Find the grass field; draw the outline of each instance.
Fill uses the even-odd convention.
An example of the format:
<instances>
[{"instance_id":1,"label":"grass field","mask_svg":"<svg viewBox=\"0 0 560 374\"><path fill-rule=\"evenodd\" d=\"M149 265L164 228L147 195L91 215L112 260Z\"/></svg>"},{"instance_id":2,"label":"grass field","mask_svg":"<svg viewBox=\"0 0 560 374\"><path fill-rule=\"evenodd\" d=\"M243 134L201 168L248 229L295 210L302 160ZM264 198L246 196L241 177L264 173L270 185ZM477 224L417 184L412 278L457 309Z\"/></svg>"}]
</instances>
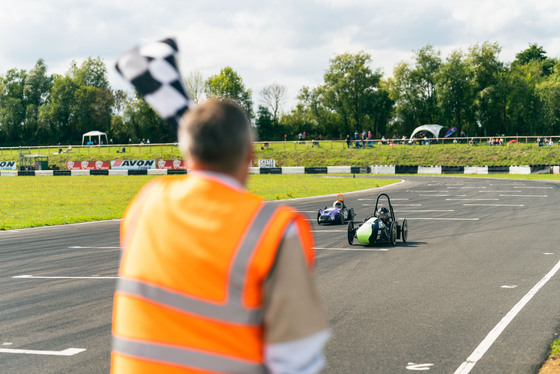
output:
<instances>
[{"instance_id":1,"label":"grass field","mask_svg":"<svg viewBox=\"0 0 560 374\"><path fill-rule=\"evenodd\" d=\"M75 177L0 177L0 230L4 230L120 218L128 203L141 187L155 176L91 176ZM397 181L396 179L344 178L326 177L320 182L321 176L251 175L249 182L248 189L262 196L268 200L283 199L345 192L377 187Z\"/></svg>"}]
</instances>

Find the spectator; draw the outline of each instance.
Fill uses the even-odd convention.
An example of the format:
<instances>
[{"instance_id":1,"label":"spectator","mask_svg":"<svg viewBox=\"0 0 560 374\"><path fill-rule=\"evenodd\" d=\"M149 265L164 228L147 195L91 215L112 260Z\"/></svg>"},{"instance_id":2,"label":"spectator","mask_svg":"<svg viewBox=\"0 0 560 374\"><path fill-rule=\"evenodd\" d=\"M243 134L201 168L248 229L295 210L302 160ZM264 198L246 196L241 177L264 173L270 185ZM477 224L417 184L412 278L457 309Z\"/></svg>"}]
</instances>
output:
<instances>
[{"instance_id":1,"label":"spectator","mask_svg":"<svg viewBox=\"0 0 560 374\"><path fill-rule=\"evenodd\" d=\"M347 148L350 148L351 142L350 136L348 133L346 139Z\"/></svg>"}]
</instances>

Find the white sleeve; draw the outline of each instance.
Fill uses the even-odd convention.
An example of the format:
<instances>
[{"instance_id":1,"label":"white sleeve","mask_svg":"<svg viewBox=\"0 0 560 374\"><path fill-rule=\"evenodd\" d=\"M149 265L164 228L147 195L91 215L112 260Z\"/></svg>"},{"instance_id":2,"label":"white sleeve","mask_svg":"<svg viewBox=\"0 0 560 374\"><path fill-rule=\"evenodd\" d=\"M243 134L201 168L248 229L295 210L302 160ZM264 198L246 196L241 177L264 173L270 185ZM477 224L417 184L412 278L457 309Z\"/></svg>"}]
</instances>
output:
<instances>
[{"instance_id":1,"label":"white sleeve","mask_svg":"<svg viewBox=\"0 0 560 374\"><path fill-rule=\"evenodd\" d=\"M270 344L265 347L265 358L268 368L272 374L313 374L318 373L324 368L326 361L323 353L323 348L330 336L330 330L323 330L323 331L302 339L285 343Z\"/></svg>"}]
</instances>

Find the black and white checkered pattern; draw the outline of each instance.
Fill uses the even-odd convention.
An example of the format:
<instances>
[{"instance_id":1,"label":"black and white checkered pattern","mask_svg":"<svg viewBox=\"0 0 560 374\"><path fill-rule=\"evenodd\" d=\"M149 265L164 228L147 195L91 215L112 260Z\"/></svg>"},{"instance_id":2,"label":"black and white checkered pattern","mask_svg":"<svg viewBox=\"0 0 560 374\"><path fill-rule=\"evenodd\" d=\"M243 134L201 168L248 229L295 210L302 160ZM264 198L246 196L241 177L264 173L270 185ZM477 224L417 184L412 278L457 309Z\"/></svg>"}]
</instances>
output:
<instances>
[{"instance_id":1,"label":"black and white checkered pattern","mask_svg":"<svg viewBox=\"0 0 560 374\"><path fill-rule=\"evenodd\" d=\"M117 61L116 68L121 75L135 87L153 109L176 130L181 116L194 104L185 88L184 83L177 66L176 56L178 52L177 44L174 38L169 38L164 40L141 47L136 47L125 54Z\"/></svg>"}]
</instances>

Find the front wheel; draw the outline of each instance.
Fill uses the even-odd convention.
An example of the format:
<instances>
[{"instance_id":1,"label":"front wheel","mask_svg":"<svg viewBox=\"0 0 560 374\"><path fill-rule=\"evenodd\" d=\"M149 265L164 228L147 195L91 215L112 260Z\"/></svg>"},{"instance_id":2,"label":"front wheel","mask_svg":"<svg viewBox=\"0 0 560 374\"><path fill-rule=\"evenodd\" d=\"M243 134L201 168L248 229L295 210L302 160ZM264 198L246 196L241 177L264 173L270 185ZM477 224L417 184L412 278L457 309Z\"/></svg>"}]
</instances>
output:
<instances>
[{"instance_id":1,"label":"front wheel","mask_svg":"<svg viewBox=\"0 0 560 374\"><path fill-rule=\"evenodd\" d=\"M408 226L407 221L408 220L404 219L402 224L401 231L401 237L403 242L405 243L407 242L408 230Z\"/></svg>"},{"instance_id":2,"label":"front wheel","mask_svg":"<svg viewBox=\"0 0 560 374\"><path fill-rule=\"evenodd\" d=\"M348 222L347 231L347 236L348 242L351 246L353 243L353 242L355 234L354 224L353 220L351 220Z\"/></svg>"},{"instance_id":3,"label":"front wheel","mask_svg":"<svg viewBox=\"0 0 560 374\"><path fill-rule=\"evenodd\" d=\"M392 246L395 246L396 244L398 232L397 229L398 231L397 225L395 221L392 221L390 225L390 241Z\"/></svg>"}]
</instances>

